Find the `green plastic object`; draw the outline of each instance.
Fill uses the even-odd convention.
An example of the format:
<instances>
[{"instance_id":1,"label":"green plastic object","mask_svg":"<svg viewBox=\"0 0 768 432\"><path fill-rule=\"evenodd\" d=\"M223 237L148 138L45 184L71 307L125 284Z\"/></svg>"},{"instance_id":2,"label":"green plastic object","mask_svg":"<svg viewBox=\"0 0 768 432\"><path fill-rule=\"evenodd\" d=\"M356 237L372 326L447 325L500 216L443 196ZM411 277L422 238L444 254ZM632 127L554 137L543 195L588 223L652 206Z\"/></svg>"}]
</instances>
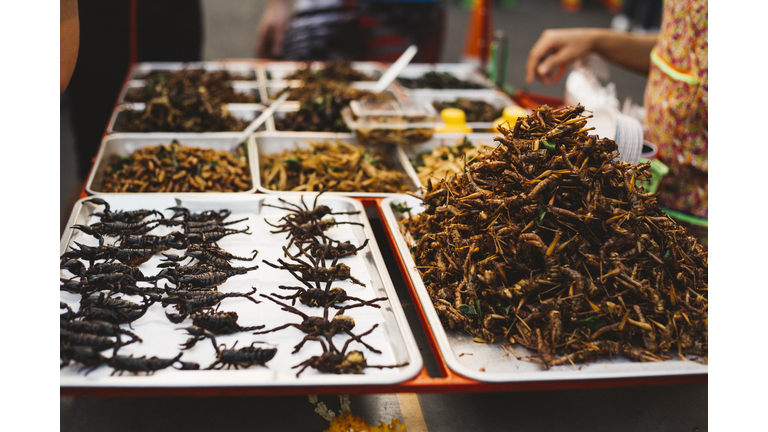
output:
<instances>
[{"instance_id":1,"label":"green plastic object","mask_svg":"<svg viewBox=\"0 0 768 432\"><path fill-rule=\"evenodd\" d=\"M677 221L686 223L692 225L704 227L708 228L708 220L689 215L662 207L660 207L663 211Z\"/></svg>"},{"instance_id":2,"label":"green plastic object","mask_svg":"<svg viewBox=\"0 0 768 432\"><path fill-rule=\"evenodd\" d=\"M637 184L643 186L646 192L655 193L657 191L660 180L669 173L669 168L659 160L655 159L650 160L651 173L652 175L650 182L638 181ZM708 228L708 220L706 219L700 218L662 207L660 207L663 211L677 221L689 224ZM650 162L644 158L640 158L639 163L643 163Z\"/></svg>"},{"instance_id":3,"label":"green plastic object","mask_svg":"<svg viewBox=\"0 0 768 432\"><path fill-rule=\"evenodd\" d=\"M638 181L637 184L643 186L646 192L653 193L657 192L660 181L665 175L669 173L669 168L659 160L653 158L650 162L651 173L652 174L651 178L649 182L643 181ZM642 164L648 162L648 160L644 158L640 158L638 163Z\"/></svg>"}]
</instances>

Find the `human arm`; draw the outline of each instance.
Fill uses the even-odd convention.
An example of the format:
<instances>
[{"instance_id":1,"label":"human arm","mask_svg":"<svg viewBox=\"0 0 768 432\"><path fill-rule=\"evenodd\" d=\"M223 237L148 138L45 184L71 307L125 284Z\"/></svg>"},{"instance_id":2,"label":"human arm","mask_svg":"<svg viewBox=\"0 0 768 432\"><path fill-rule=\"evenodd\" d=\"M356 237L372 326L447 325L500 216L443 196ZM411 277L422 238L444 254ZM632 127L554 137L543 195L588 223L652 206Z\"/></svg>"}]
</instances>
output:
<instances>
[{"instance_id":1,"label":"human arm","mask_svg":"<svg viewBox=\"0 0 768 432\"><path fill-rule=\"evenodd\" d=\"M257 58L279 58L282 54L282 48L284 36L291 16L292 0L269 0L261 19L257 28L257 36L255 50L255 54Z\"/></svg>"},{"instance_id":2,"label":"human arm","mask_svg":"<svg viewBox=\"0 0 768 432\"><path fill-rule=\"evenodd\" d=\"M77 60L79 45L79 19L77 5L77 0L60 0L60 94L64 92L69 82L74 70Z\"/></svg>"},{"instance_id":3,"label":"human arm","mask_svg":"<svg viewBox=\"0 0 768 432\"><path fill-rule=\"evenodd\" d=\"M529 53L526 68L526 82L531 83L537 78L545 84L555 83L559 80L559 71L590 53L596 53L608 61L622 67L638 72L647 74L650 68L650 53L657 40L658 34L637 34L618 32L609 29L593 28L575 28L571 29L549 29L544 31Z\"/></svg>"}]
</instances>

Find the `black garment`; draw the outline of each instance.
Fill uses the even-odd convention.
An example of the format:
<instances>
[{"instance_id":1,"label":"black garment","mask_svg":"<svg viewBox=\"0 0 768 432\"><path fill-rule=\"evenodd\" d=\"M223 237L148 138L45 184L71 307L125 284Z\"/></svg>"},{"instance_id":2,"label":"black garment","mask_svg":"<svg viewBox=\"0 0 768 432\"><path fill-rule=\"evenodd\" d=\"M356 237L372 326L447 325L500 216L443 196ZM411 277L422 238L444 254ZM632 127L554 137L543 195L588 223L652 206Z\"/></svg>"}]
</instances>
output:
<instances>
[{"instance_id":1,"label":"black garment","mask_svg":"<svg viewBox=\"0 0 768 432\"><path fill-rule=\"evenodd\" d=\"M130 65L130 0L79 0L80 44L76 67L66 92L71 112L78 165L78 176L83 180L87 177L116 103ZM202 38L202 16L199 1L187 0L137 0L137 61L197 61L201 60Z\"/></svg>"},{"instance_id":2,"label":"black garment","mask_svg":"<svg viewBox=\"0 0 768 432\"><path fill-rule=\"evenodd\" d=\"M634 22L640 21L640 27L645 30L656 29L660 29L663 8L663 4L662 0L625 0L623 7L622 14ZM640 15L640 20L636 19L638 11Z\"/></svg>"},{"instance_id":3,"label":"black garment","mask_svg":"<svg viewBox=\"0 0 768 432\"><path fill-rule=\"evenodd\" d=\"M299 0L294 7L293 15L284 39L283 58L287 60L332 60L343 58L349 60L393 62L411 45L416 44L419 50L412 62L419 63L437 63L440 59L444 37L446 16L444 3L440 1L416 2L351 0L325 0L319 1Z\"/></svg>"}]
</instances>

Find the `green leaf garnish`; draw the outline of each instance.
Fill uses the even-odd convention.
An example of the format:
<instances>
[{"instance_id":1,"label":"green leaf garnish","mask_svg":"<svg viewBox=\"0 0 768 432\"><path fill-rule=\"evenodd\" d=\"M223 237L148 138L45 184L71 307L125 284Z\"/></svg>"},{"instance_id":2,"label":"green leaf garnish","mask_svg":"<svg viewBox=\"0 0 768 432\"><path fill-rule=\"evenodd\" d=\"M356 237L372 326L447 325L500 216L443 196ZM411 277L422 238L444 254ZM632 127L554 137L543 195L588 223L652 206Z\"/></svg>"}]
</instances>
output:
<instances>
[{"instance_id":1,"label":"green leaf garnish","mask_svg":"<svg viewBox=\"0 0 768 432\"><path fill-rule=\"evenodd\" d=\"M370 154L370 150L366 150L364 154L364 160L371 165L375 165L375 164L380 162L381 161L381 157L376 157L372 158Z\"/></svg>"},{"instance_id":2,"label":"green leaf garnish","mask_svg":"<svg viewBox=\"0 0 768 432\"><path fill-rule=\"evenodd\" d=\"M576 321L576 323L583 325L593 331L595 331L599 329L605 325L605 322L597 315L593 315L586 318Z\"/></svg>"},{"instance_id":3,"label":"green leaf garnish","mask_svg":"<svg viewBox=\"0 0 768 432\"><path fill-rule=\"evenodd\" d=\"M547 212L546 213L546 208L543 203L540 200L538 203L538 214L536 220L537 225L541 224Z\"/></svg>"},{"instance_id":4,"label":"green leaf garnish","mask_svg":"<svg viewBox=\"0 0 768 432\"><path fill-rule=\"evenodd\" d=\"M406 206L405 203L393 203L390 205L393 212L400 213L405 213L410 212L411 208Z\"/></svg>"},{"instance_id":5,"label":"green leaf garnish","mask_svg":"<svg viewBox=\"0 0 768 432\"><path fill-rule=\"evenodd\" d=\"M544 139L540 141L541 145L548 150L554 152L556 151L556 147L554 143L549 141L545 139Z\"/></svg>"},{"instance_id":6,"label":"green leaf garnish","mask_svg":"<svg viewBox=\"0 0 768 432\"><path fill-rule=\"evenodd\" d=\"M285 159L286 164L287 163L294 164L299 164L301 163L301 159L299 157L295 156Z\"/></svg>"},{"instance_id":7,"label":"green leaf garnish","mask_svg":"<svg viewBox=\"0 0 768 432\"><path fill-rule=\"evenodd\" d=\"M469 305L463 304L458 307L459 311L460 311L466 315L471 316L476 316L477 314L474 307Z\"/></svg>"}]
</instances>

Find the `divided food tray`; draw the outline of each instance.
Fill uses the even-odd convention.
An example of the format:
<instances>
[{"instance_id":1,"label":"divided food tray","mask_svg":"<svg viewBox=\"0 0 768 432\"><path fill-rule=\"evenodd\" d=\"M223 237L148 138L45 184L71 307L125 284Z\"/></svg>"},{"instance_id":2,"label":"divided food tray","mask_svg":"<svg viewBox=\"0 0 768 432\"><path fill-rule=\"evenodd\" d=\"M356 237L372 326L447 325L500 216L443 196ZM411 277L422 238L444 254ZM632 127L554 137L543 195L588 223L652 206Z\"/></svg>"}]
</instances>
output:
<instances>
[{"instance_id":1,"label":"divided food tray","mask_svg":"<svg viewBox=\"0 0 768 432\"><path fill-rule=\"evenodd\" d=\"M89 175L85 188L86 192L91 195L113 195L117 193L105 192L103 188L104 177L109 163L110 156L116 154L124 156L129 156L135 151L142 148L163 145L168 146L175 139L182 145L219 150L233 151L240 145L234 143L235 133L207 134L157 133L147 133L143 134L115 134L106 136L103 140L95 160L94 166ZM248 158L248 165L251 173L252 181L252 187L242 192L232 192L232 194L253 194L257 188L254 176L256 165L253 148L251 142L246 142ZM186 193L174 193L175 195L188 196L198 196L206 192L190 192ZM154 192L147 194L156 195L161 193Z\"/></svg>"},{"instance_id":2,"label":"divided food tray","mask_svg":"<svg viewBox=\"0 0 768 432\"><path fill-rule=\"evenodd\" d=\"M439 64L412 63L405 67L403 71L398 76L399 78L416 79L428 72L448 73L459 79L481 85L485 90L490 89L494 89L495 85L486 77L477 71L476 67L467 63L437 63ZM467 91L483 91L483 89L437 89L415 88L409 88L401 84L406 91L413 95L417 95L424 92L447 92L452 93L458 90Z\"/></svg>"},{"instance_id":3,"label":"divided food tray","mask_svg":"<svg viewBox=\"0 0 768 432\"><path fill-rule=\"evenodd\" d=\"M441 323L419 273L398 225L398 215L392 210L391 205L402 204L412 209L411 214L418 214L424 211L421 200L405 195L388 197L380 202L380 210L384 218L383 224L394 241L397 250L393 251L402 261L421 308L436 342L440 355L451 371L468 378L484 383L507 383L537 381L545 382L626 378L679 377L708 374L708 366L691 361L684 361L676 359L660 362L635 362L622 357L600 360L587 365L579 364L575 367L571 365L556 366L546 371L540 364L521 358L534 354L517 344L512 348L519 359L505 351L498 342L494 344L476 343L470 335L457 331L446 330Z\"/></svg>"},{"instance_id":4,"label":"divided food tray","mask_svg":"<svg viewBox=\"0 0 768 432\"><path fill-rule=\"evenodd\" d=\"M419 90L412 99L428 101L431 105L437 102L451 102L455 101L459 98L464 98L473 101L481 101L489 104L501 112L505 107L516 105L511 98L502 92L495 90L453 90L449 91L437 90ZM493 130L493 120L485 122L473 122L467 121L467 126L471 128L476 132L485 132ZM502 116L500 114L497 118Z\"/></svg>"},{"instance_id":5,"label":"divided food tray","mask_svg":"<svg viewBox=\"0 0 768 432\"><path fill-rule=\"evenodd\" d=\"M298 70L306 67L308 63L302 62L282 61L284 62L268 62L263 64L264 78L269 81L284 81L288 75ZM352 69L368 74L374 82L379 79L385 69L385 65L377 62L351 62ZM309 64L312 69L318 70L323 67L324 62L311 62Z\"/></svg>"},{"instance_id":6,"label":"divided food tray","mask_svg":"<svg viewBox=\"0 0 768 432\"><path fill-rule=\"evenodd\" d=\"M278 154L288 149L303 148L310 148L309 141L340 140L348 143L359 144L354 136L348 133L286 132L261 132L251 136L251 141L254 145L257 157L256 166L253 172L257 182L257 188L259 192L270 194L279 194L285 196L297 196L306 192L278 191L268 189L262 184L261 173L262 159L265 155ZM365 146L381 152L388 158L391 169L402 172L409 191L416 192L420 190L418 180L414 179L408 171L409 162L400 148L396 146ZM329 191L324 195L343 196L358 198L379 198L393 195L392 193L380 192L337 192Z\"/></svg>"},{"instance_id":7,"label":"divided food tray","mask_svg":"<svg viewBox=\"0 0 768 432\"><path fill-rule=\"evenodd\" d=\"M277 349L277 355L265 365L243 369L203 370L217 359L210 340L201 340L191 349L180 351L180 346L190 336L179 329L192 325L189 319L179 324L172 324L165 316L165 312L175 313L175 309L156 303L149 307L147 313L129 326L120 326L139 335L144 340L120 348L119 355L172 358L182 351L181 361L199 363L201 370L162 369L150 375L126 373L110 376L113 368L102 366L86 375L74 364L61 369L59 386L71 388L196 388L295 386L346 386L391 385L411 379L421 371L423 363L413 335L408 325L362 205L349 198L321 196L318 201L337 212L360 211L355 215L334 215L337 221L355 222L364 225L339 225L326 232L333 238L360 246L367 238L370 242L354 256L340 259L351 268L352 275L364 283L365 288L347 281L337 281L332 284L345 289L349 295L368 300L377 297L388 297L378 303L382 308L360 307L344 311L355 320L354 334L361 334L378 324L372 333L362 339L383 352L376 355L354 340L347 351L358 350L363 352L369 365L409 364L403 367L379 369L367 368L360 374L323 374L309 367L297 378L295 365L323 352L319 342L309 341L297 354L292 354L293 347L304 338L304 333L293 327L259 336L248 332L217 336L217 343L231 349L237 340L236 348L251 346ZM278 197L297 205L302 205L299 197L213 195L197 198L124 194L107 197L112 210L163 209L178 205L186 207L193 212L227 209L233 211L227 220L249 219L230 226L239 229L248 228L252 235L238 234L228 236L218 242L219 246L236 255L250 257L254 248L259 251L254 261L234 261L232 265L247 266L258 264L259 268L244 275L231 276L218 291L246 293L256 288L255 298L262 302L255 304L243 298L229 298L222 301L219 310L238 312L240 326L264 325L269 329L288 323L301 323L302 317L280 310L280 306L264 298L260 294L289 294L293 292L279 289L278 285L297 286L302 285L286 271L272 268L261 260L277 263L278 259L291 260L284 257L282 249L288 242L284 234L271 234L274 229L264 221L276 224L288 212L267 205L283 206ZM82 199L75 205L67 226L92 224L99 220L91 214L104 209ZM76 242L92 246L99 245L94 238L76 230L67 229L61 239L60 253L64 253ZM139 267L145 275L156 275L162 256L157 255ZM76 311L81 296L62 291L59 298ZM295 307L310 316L322 315L322 308L311 308L297 301ZM350 337L336 334L332 340L339 350ZM149 234L162 235L171 232L170 228L158 227ZM308 194L304 198L310 207L316 194ZM141 296L123 296L129 300L140 303ZM69 278L73 274L61 269L61 278ZM171 249L165 253L184 254L183 250ZM102 352L107 358L112 356L111 350ZM165 210L165 216L170 217L173 212ZM337 312L331 308L330 317Z\"/></svg>"},{"instance_id":8,"label":"divided food tray","mask_svg":"<svg viewBox=\"0 0 768 432\"><path fill-rule=\"evenodd\" d=\"M441 134L436 134L428 141L407 146L402 146L402 150L409 162L406 167L406 169L415 182L421 186L417 170L413 165L414 160L420 153L429 152L436 148L443 147L454 147L462 143L465 138L470 142L476 146L482 145L494 148L498 145L492 138L498 134L478 133L463 134L457 133L443 133Z\"/></svg>"},{"instance_id":9,"label":"divided food tray","mask_svg":"<svg viewBox=\"0 0 768 432\"><path fill-rule=\"evenodd\" d=\"M239 61L235 60L223 61L187 62L148 62L136 63L129 74L130 80L143 80L150 72L163 71L175 72L185 69L202 69L209 71L225 70L234 74L243 75L244 80L251 80L255 81L258 79L256 67L256 63L252 61Z\"/></svg>"},{"instance_id":10,"label":"divided food tray","mask_svg":"<svg viewBox=\"0 0 768 432\"><path fill-rule=\"evenodd\" d=\"M137 132L121 131L122 126L127 120L127 111L144 111L146 105L142 103L126 103L115 108L108 127L108 134L128 134L145 135L149 133L173 133L181 135L209 135L216 134L220 136L228 136L235 137L240 134L240 131L223 131L201 132ZM245 122L245 127L259 115L265 109L263 105L259 104L226 104L228 110L234 117ZM264 130L268 128L274 129L271 117L258 130Z\"/></svg>"}]
</instances>

